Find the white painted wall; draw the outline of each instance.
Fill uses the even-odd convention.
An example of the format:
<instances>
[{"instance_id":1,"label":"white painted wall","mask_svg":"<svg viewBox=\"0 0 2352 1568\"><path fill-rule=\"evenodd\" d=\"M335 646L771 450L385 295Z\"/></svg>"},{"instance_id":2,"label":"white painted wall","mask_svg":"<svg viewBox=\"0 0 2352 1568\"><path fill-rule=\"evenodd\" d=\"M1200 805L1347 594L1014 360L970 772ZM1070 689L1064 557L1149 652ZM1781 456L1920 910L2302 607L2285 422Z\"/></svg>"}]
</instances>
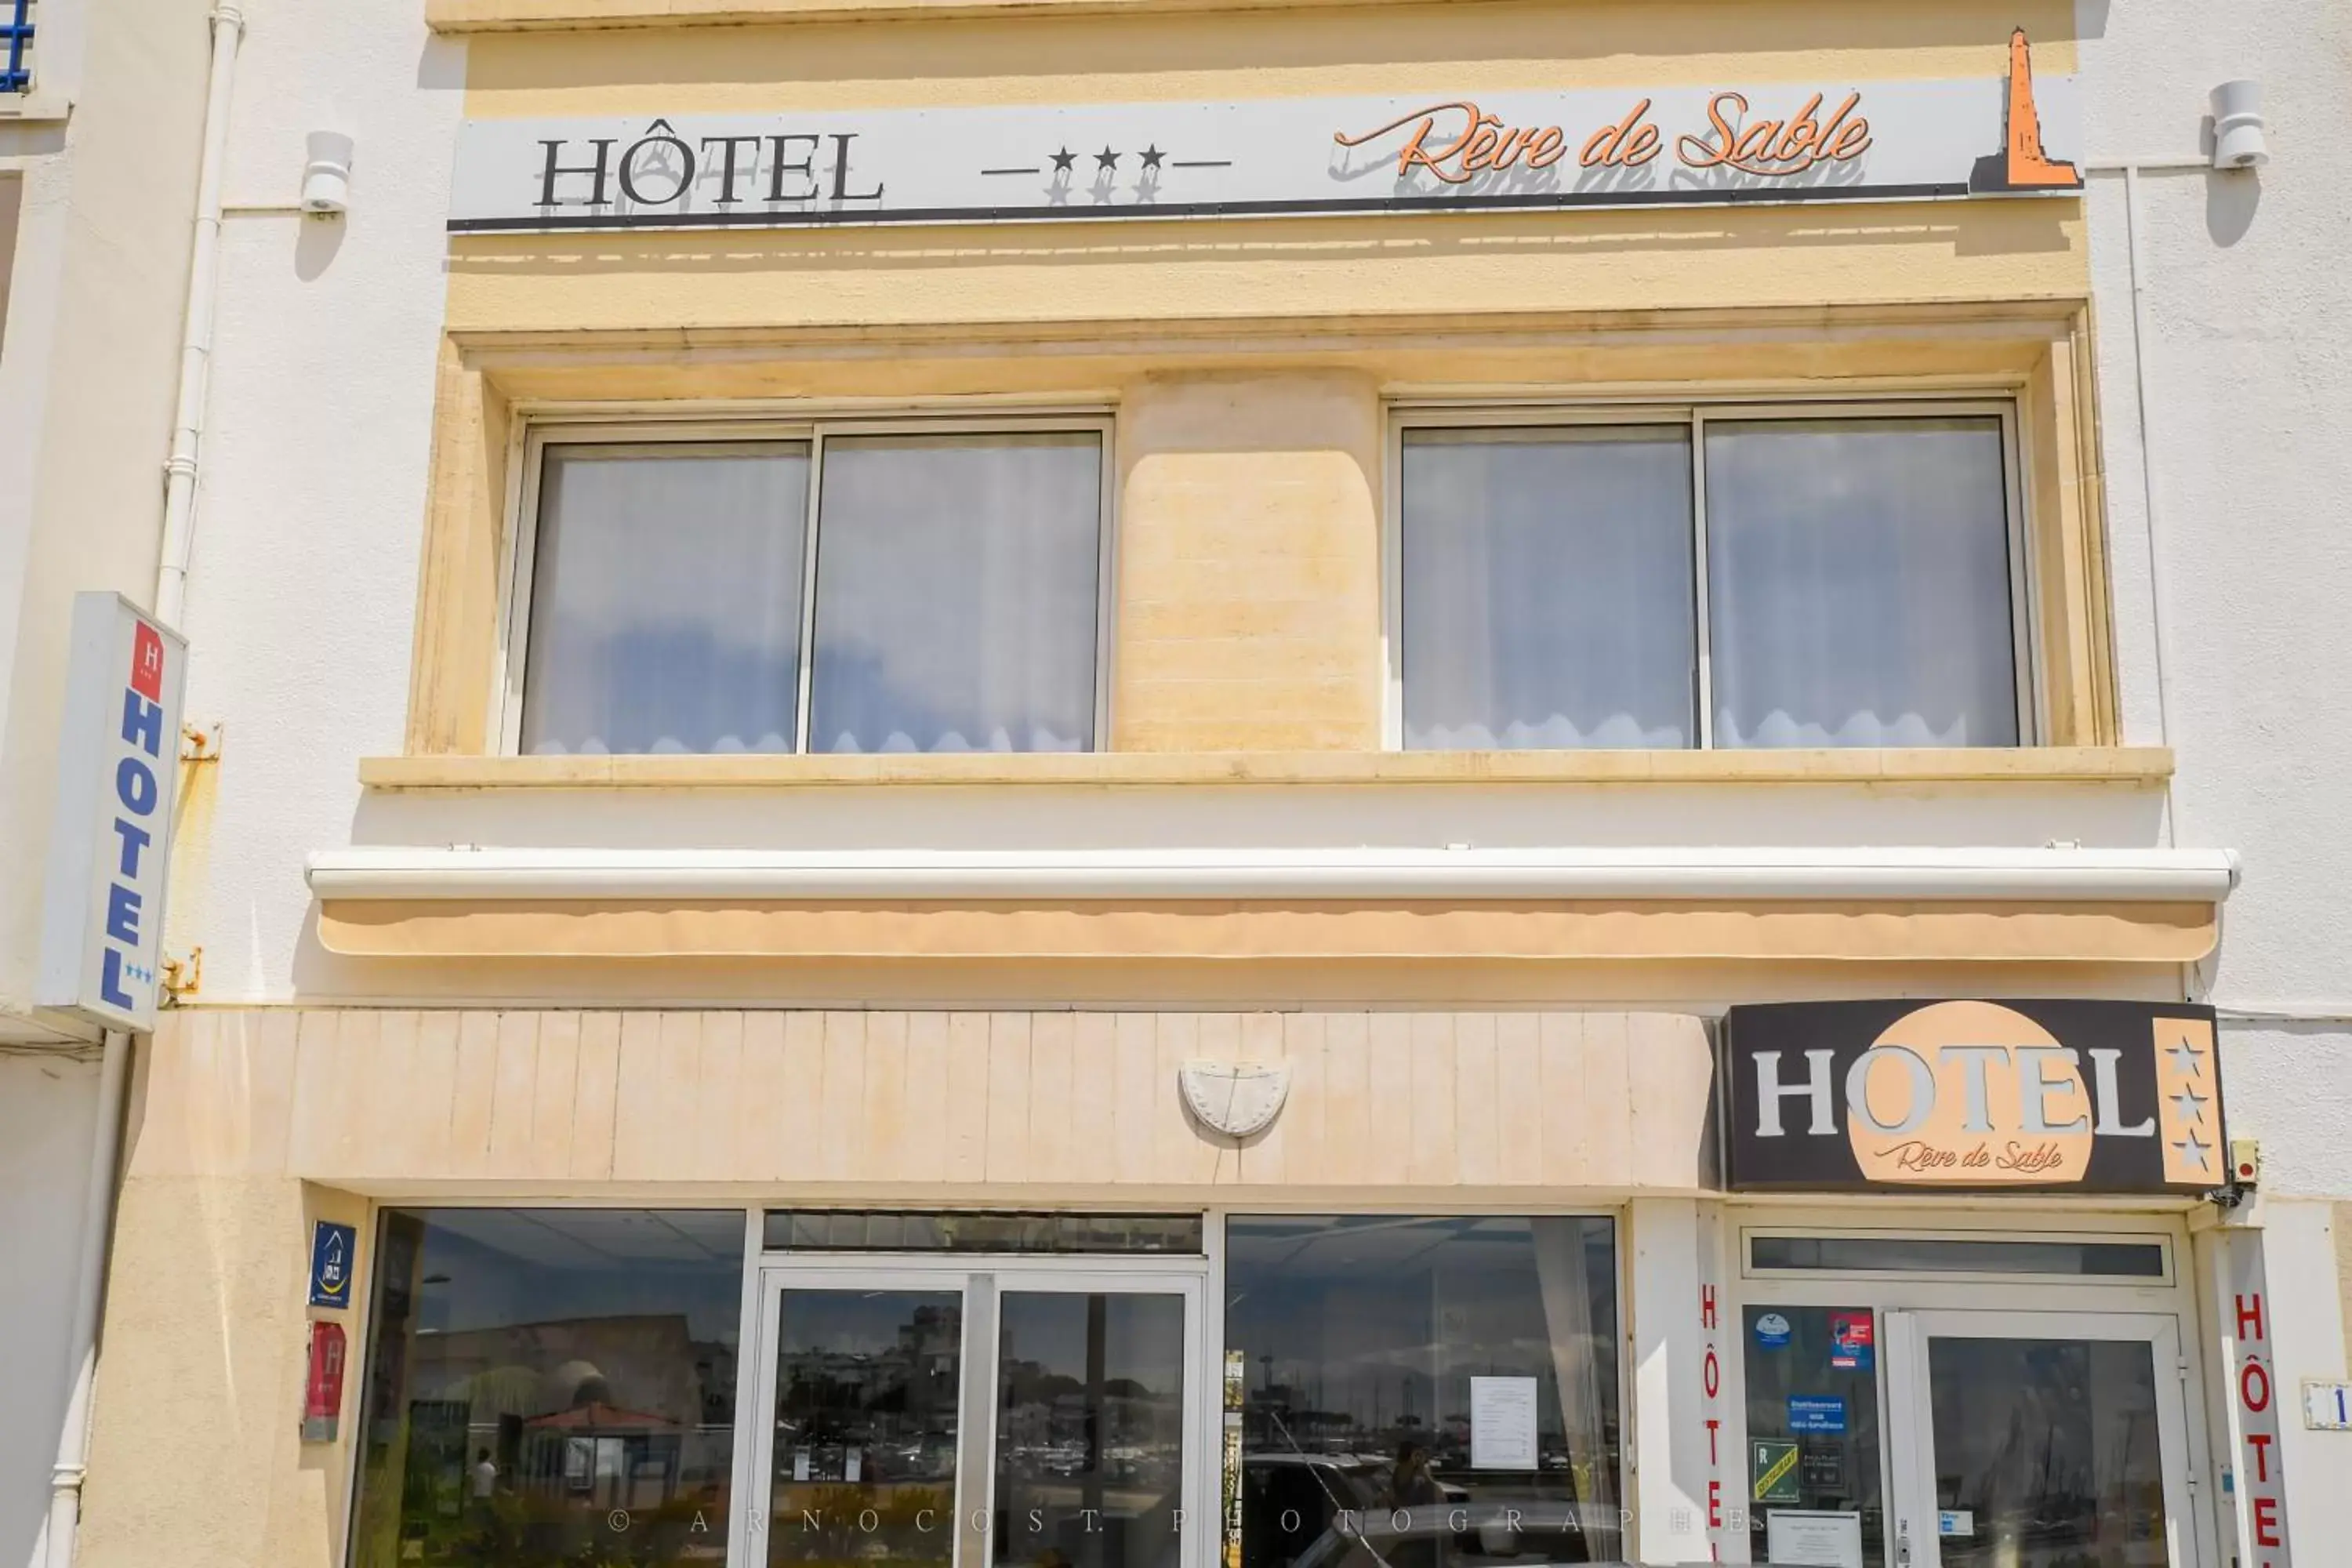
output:
<instances>
[{"instance_id":1,"label":"white painted wall","mask_svg":"<svg viewBox=\"0 0 2352 1568\"><path fill-rule=\"evenodd\" d=\"M89 10L81 0L58 0L42 7L35 57L39 98L73 103L69 119L0 124L0 166L22 179L22 205L13 254L0 258L9 274L5 324L0 331L0 1039L35 1033L14 1020L29 1000L37 940L40 878L12 873L42 864L54 789L55 751L72 595L83 589L114 589L143 604L152 594L208 49L205 8L194 0L113 0Z\"/></svg>"},{"instance_id":2,"label":"white painted wall","mask_svg":"<svg viewBox=\"0 0 2352 1568\"><path fill-rule=\"evenodd\" d=\"M0 250L5 312L0 330L0 1382L8 1401L0 1426L0 1568L29 1563L42 1539L70 1377L78 1263L89 1238L82 1225L99 1094L96 1063L56 1049L58 1035L23 1016L31 994L71 601L80 589L113 589L144 604L152 591L208 50L205 6L198 0L43 0L34 45L35 112L0 121L0 166L16 188L17 208ZM51 1042L28 1054L19 1041Z\"/></svg>"},{"instance_id":3,"label":"white painted wall","mask_svg":"<svg viewBox=\"0 0 2352 1568\"><path fill-rule=\"evenodd\" d=\"M2142 476L2123 184L2114 174L2095 178L2093 238L2116 591L2133 739L2155 740L2166 708L2180 762L2172 803L2179 842L2239 849L2246 881L2227 907L2223 944L2203 980L2217 1006L2311 1016L2303 1021L2249 1020L2227 1027L2224 1069L2235 1131L2261 1138L2272 1190L2300 1195L2352 1196L2342 1129L2352 1125L2352 920L2342 891L2352 883L2352 838L2340 825L2352 764L2352 536L2341 521L2352 490L2352 450L2342 411L2352 395L2352 280L2344 255L2352 237L2334 151L2352 130L2352 12L2335 0L2276 0L2254 12L2219 13L2192 0L2084 1L2089 143L2096 159L2196 157L2210 86L2238 76L2263 81L2274 160L2258 174L2158 173L2142 177L2149 447L2156 455L2154 551ZM2153 610L2160 603L2168 702L2158 702Z\"/></svg>"},{"instance_id":4,"label":"white painted wall","mask_svg":"<svg viewBox=\"0 0 2352 1568\"><path fill-rule=\"evenodd\" d=\"M0 1421L0 1568L29 1564L46 1522L52 1472L74 1364L68 1352L83 1237L81 1225L99 1094L99 1069L94 1053L24 1052L0 1047L0 1385L8 1389L6 1419Z\"/></svg>"},{"instance_id":5,"label":"white painted wall","mask_svg":"<svg viewBox=\"0 0 2352 1568\"><path fill-rule=\"evenodd\" d=\"M307 132L340 128L356 137L350 216L335 222L260 212L229 216L225 228L208 434L186 621L192 649L186 713L228 725L207 822L174 864L173 946L205 945L207 1001L286 996L309 910L300 868L309 847L347 841L360 799L356 759L400 750L425 510L435 362L446 288L442 264L452 141L461 113L463 47L433 39L415 5L330 5L256 0L241 59L225 187L230 205L292 204L298 194Z\"/></svg>"},{"instance_id":6,"label":"white painted wall","mask_svg":"<svg viewBox=\"0 0 2352 1568\"><path fill-rule=\"evenodd\" d=\"M2335 1229L2347 1210L2302 1199L2352 1197L2352 839L2341 819L2352 787L2352 538L2342 519L2352 492L2352 447L2343 410L2352 396L2352 235L2336 150L2352 130L2352 10L2336 0L2273 0L2258 8L2217 8L2190 0L2080 0L2092 155L2112 160L2195 157L2211 86L2247 76L2263 84L2273 161L2258 174L2164 173L2142 175L2139 269L2149 333L2134 352L2129 247L2121 179L2100 175L2091 204L2116 616L2132 739L2168 738L2179 753L2172 808L2179 843L2238 848L2246 880L2227 907L2222 945L2200 982L2224 1016L2222 1067L2231 1133L2262 1143L2265 1260L2275 1314L2290 1538L2301 1562L2332 1561L2351 1525L2352 1436L2304 1430L2295 1392L2302 1378L2346 1375L2345 1282ZM2143 353L2148 394L2145 430L2135 389ZM2159 617L2165 690L2157 687Z\"/></svg>"}]
</instances>

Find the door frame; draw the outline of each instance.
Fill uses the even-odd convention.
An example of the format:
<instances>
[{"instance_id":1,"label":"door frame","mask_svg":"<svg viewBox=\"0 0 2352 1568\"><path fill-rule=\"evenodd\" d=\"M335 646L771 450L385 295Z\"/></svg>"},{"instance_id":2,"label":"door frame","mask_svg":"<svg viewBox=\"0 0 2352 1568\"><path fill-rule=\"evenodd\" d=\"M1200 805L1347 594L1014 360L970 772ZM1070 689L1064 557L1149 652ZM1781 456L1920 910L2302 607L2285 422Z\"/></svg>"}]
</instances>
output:
<instances>
[{"instance_id":1,"label":"door frame","mask_svg":"<svg viewBox=\"0 0 2352 1568\"><path fill-rule=\"evenodd\" d=\"M2179 1319L2172 1313L1983 1308L1883 1309L1886 1399L1890 1563L1902 1563L1895 1544L1906 1522L1913 1524L1910 1568L1941 1568L1940 1534L1932 1527L1940 1510L1936 1483L1928 1343L1931 1339L2091 1340L2147 1344L2155 1390L2168 1556L2173 1568L2202 1568L2194 1510L2190 1408Z\"/></svg>"},{"instance_id":2,"label":"door frame","mask_svg":"<svg viewBox=\"0 0 2352 1568\"><path fill-rule=\"evenodd\" d=\"M1223 1325L1209 1322L1210 1259L1199 1255L761 1252L744 1292L753 1310L747 1404L738 1416L751 1423L751 1440L741 1447L739 1495L728 1542L730 1568L766 1568L766 1531L772 1492L780 1306L786 1290L953 1292L962 1300L962 1332L951 1568L988 1568L995 1482L1000 1302L1004 1292L1176 1294L1184 1301L1182 1412L1184 1531L1179 1559L1185 1568L1214 1568L1219 1521L1218 1472L1209 1452L1210 1356ZM991 1531L972 1531L972 1515L986 1510Z\"/></svg>"},{"instance_id":3,"label":"door frame","mask_svg":"<svg viewBox=\"0 0 2352 1568\"><path fill-rule=\"evenodd\" d=\"M1879 1320L1882 1342L1890 1340L1886 1321L1898 1312L1969 1312L2048 1311L2095 1318L2163 1317L2177 1324L2183 1354L2179 1390L2185 1411L2189 1513L2176 1568L2226 1568L2220 1514L2225 1510L2205 1386L2210 1375L2204 1349L2214 1331L2193 1258L2191 1227L2179 1214L2074 1205L2031 1210L2005 1202L1995 1207L1874 1195L1850 1201L1758 1199L1724 1205L1726 1320L1738 1352L1724 1357L1725 1490L1748 1510L1746 1309L1776 1306L1870 1308ZM1750 1237L1760 1234L1905 1238L2159 1242L2168 1249L2162 1277L2134 1278L1908 1270L1759 1269L1751 1264ZM1882 1414L1879 1450L1888 1568L1895 1568L1895 1505L1901 1500L1892 1443L1897 1421L1886 1368L1895 1353L1891 1342L1881 1344L1877 1384ZM1726 1562L1749 1562L1748 1531L1727 1530L1721 1544Z\"/></svg>"}]
</instances>

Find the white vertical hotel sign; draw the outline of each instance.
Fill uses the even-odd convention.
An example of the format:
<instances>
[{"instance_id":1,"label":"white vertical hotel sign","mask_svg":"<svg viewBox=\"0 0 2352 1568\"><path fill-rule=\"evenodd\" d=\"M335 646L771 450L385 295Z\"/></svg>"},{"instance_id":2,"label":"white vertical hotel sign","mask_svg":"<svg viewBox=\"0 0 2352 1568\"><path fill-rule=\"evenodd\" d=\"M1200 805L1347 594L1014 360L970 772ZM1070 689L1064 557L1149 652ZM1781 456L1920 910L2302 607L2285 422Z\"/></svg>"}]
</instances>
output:
<instances>
[{"instance_id":1,"label":"white vertical hotel sign","mask_svg":"<svg viewBox=\"0 0 2352 1568\"><path fill-rule=\"evenodd\" d=\"M2281 1391L2270 1327L2272 1304L2267 1289L2263 1231L2252 1227L2231 1227L2220 1238L2221 1325L2230 1376L2229 1424L2239 1453L2234 1485L2238 1499L2239 1568L2294 1568L2287 1528L2282 1447Z\"/></svg>"},{"instance_id":2,"label":"white vertical hotel sign","mask_svg":"<svg viewBox=\"0 0 2352 1568\"><path fill-rule=\"evenodd\" d=\"M86 592L76 596L44 900L37 1005L110 1029L152 1031L157 1006L163 905L175 796L186 646L184 640L110 592Z\"/></svg>"}]
</instances>

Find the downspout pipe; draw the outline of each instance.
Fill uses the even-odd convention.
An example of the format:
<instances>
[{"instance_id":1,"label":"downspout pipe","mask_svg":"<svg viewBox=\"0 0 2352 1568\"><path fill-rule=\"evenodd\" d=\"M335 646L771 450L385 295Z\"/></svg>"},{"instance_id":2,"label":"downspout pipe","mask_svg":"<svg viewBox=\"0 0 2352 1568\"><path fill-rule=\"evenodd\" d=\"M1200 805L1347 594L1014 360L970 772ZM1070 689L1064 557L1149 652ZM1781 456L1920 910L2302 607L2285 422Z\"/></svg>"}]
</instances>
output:
<instances>
[{"instance_id":1,"label":"downspout pipe","mask_svg":"<svg viewBox=\"0 0 2352 1568\"><path fill-rule=\"evenodd\" d=\"M2090 174L2120 175L2125 206L2124 238L2128 274L2136 414L2148 556L2150 626L2159 737L2165 746L2179 745L2167 655L2167 600L2162 556L2164 514L2154 434L2155 412L2150 359L2155 337L2149 321L2148 260L2144 228L2145 198L2139 181L2147 174L2210 174L2210 159L2177 157L2093 161L2085 166ZM2166 843L2178 844L2177 798L2168 798L2165 815Z\"/></svg>"},{"instance_id":2,"label":"downspout pipe","mask_svg":"<svg viewBox=\"0 0 2352 1568\"><path fill-rule=\"evenodd\" d=\"M111 1029L103 1035L99 1103L90 1152L80 1225L81 1249L76 1278L71 1346L73 1379L53 1471L42 1568L70 1568L75 1556L82 1489L87 1463L100 1310L110 1233L131 1046L131 1036Z\"/></svg>"},{"instance_id":3,"label":"downspout pipe","mask_svg":"<svg viewBox=\"0 0 2352 1568\"><path fill-rule=\"evenodd\" d=\"M233 5L220 5L212 11L212 47L194 225L184 308L180 372L166 476L165 510L154 609L157 618L175 629L181 626L193 545L197 484L214 328L222 208L222 187L233 79L244 27L244 14Z\"/></svg>"}]
</instances>

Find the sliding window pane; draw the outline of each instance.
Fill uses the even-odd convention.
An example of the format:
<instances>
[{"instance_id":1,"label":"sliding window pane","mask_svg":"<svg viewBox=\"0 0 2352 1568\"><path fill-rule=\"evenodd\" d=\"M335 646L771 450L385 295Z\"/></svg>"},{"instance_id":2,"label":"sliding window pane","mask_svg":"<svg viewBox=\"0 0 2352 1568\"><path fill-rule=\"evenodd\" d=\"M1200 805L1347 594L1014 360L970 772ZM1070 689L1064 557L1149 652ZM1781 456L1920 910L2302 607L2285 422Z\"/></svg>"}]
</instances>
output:
<instances>
[{"instance_id":1,"label":"sliding window pane","mask_svg":"<svg viewBox=\"0 0 2352 1568\"><path fill-rule=\"evenodd\" d=\"M1676 426L1408 431L1402 442L1404 743L1417 749L1685 747L1696 742L1692 475L1688 432Z\"/></svg>"},{"instance_id":2,"label":"sliding window pane","mask_svg":"<svg viewBox=\"0 0 2352 1568\"><path fill-rule=\"evenodd\" d=\"M653 445L549 445L544 455L520 745L526 753L792 752L794 745L809 449L797 442Z\"/></svg>"},{"instance_id":3,"label":"sliding window pane","mask_svg":"<svg viewBox=\"0 0 2352 1568\"><path fill-rule=\"evenodd\" d=\"M822 752L1088 751L1094 742L1102 443L1094 432L961 437L861 437L827 439L822 459L811 749Z\"/></svg>"},{"instance_id":4,"label":"sliding window pane","mask_svg":"<svg viewBox=\"0 0 2352 1568\"><path fill-rule=\"evenodd\" d=\"M1708 422L1706 439L1707 535L1715 743L1720 746L2014 746L2020 740L2002 426L1996 417Z\"/></svg>"}]
</instances>

